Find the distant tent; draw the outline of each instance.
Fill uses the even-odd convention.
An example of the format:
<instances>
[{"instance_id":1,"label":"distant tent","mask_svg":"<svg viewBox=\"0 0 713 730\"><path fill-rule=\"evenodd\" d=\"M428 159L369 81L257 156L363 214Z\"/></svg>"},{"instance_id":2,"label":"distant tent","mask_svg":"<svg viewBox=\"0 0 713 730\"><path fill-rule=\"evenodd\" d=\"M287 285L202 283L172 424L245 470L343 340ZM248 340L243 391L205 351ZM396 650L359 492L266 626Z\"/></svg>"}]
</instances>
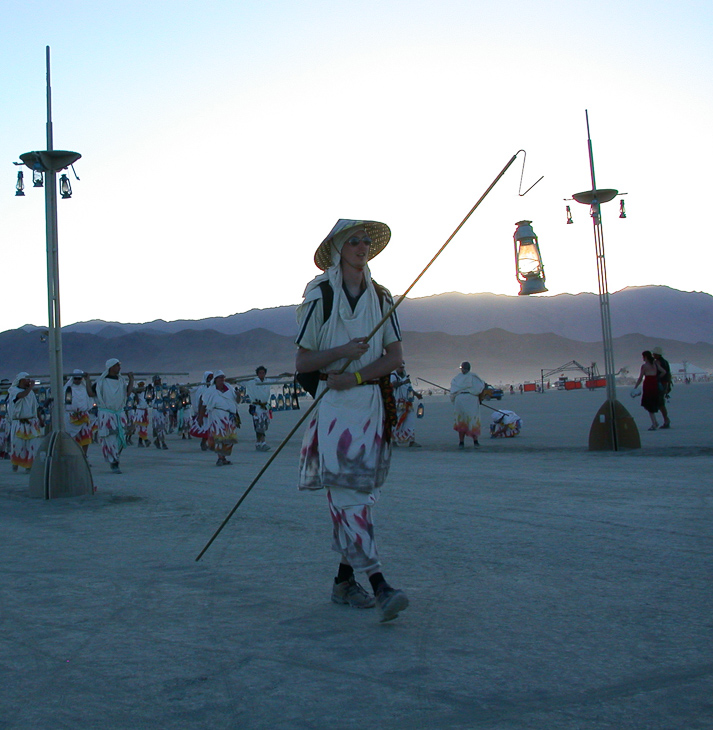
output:
<instances>
[{"instance_id":1,"label":"distant tent","mask_svg":"<svg viewBox=\"0 0 713 730\"><path fill-rule=\"evenodd\" d=\"M701 376L708 375L709 372L689 362L683 363L678 363L670 362L672 376L682 378L693 376Z\"/></svg>"}]
</instances>

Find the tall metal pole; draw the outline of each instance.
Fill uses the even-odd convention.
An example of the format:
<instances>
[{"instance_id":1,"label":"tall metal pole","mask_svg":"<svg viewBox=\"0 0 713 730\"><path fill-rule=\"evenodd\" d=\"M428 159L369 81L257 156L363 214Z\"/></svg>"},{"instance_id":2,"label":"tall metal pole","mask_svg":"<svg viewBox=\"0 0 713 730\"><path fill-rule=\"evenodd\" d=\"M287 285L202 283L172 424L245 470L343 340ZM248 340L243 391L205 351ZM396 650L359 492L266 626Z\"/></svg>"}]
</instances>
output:
<instances>
[{"instance_id":1,"label":"tall metal pole","mask_svg":"<svg viewBox=\"0 0 713 730\"><path fill-rule=\"evenodd\" d=\"M619 193L614 189L597 189L591 137L589 124L588 111L585 110L587 129L589 162L592 188L588 191L573 194L573 199L580 203L589 205L593 225L603 346L604 350L604 365L607 393L607 399L597 414L590 430L589 447L593 450L609 449L617 451L623 448L640 448L640 438L634 421L623 405L616 400L616 390L610 303L606 267L601 209L601 205L614 199Z\"/></svg>"},{"instance_id":2,"label":"tall metal pole","mask_svg":"<svg viewBox=\"0 0 713 730\"><path fill-rule=\"evenodd\" d=\"M61 333L59 277L57 209L57 172L67 168L82 157L79 153L63 150L54 150L51 100L50 47L46 46L46 90L47 112L46 135L47 149L20 154L21 161L34 171L40 171L44 174L46 233L49 363L52 402L51 406L52 430L43 439L37 449L30 477L30 496L47 499L63 496L76 496L93 493L94 489L92 476L82 448L63 430L65 402L62 378L63 371Z\"/></svg>"},{"instance_id":3,"label":"tall metal pole","mask_svg":"<svg viewBox=\"0 0 713 730\"><path fill-rule=\"evenodd\" d=\"M55 169L50 169L45 172L45 197L48 298L48 330L50 377L52 399L52 432L62 431L63 422L62 373L63 374L60 309L57 216L57 177ZM50 48L46 46L46 79L47 113L46 135L48 153L53 151L53 135L51 103Z\"/></svg>"},{"instance_id":4,"label":"tall metal pole","mask_svg":"<svg viewBox=\"0 0 713 730\"><path fill-rule=\"evenodd\" d=\"M613 408L613 403L616 399L616 390L614 370L613 345L610 304L606 266L602 220L601 215L601 203L596 195L591 203L591 215L593 224L597 270L598 288L604 355L605 376L607 385L607 398ZM592 191L597 191L593 157L593 150L587 109L585 110ZM610 421L613 450L618 450L617 428L615 415L612 409Z\"/></svg>"}]
</instances>

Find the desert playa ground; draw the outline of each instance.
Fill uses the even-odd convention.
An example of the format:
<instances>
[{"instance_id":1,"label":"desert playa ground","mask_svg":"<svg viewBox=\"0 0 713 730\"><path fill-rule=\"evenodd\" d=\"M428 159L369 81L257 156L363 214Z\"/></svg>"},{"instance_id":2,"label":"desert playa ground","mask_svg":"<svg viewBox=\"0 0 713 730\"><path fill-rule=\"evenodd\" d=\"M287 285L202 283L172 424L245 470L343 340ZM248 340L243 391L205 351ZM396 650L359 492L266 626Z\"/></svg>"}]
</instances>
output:
<instances>
[{"instance_id":1,"label":"desert playa ground","mask_svg":"<svg viewBox=\"0 0 713 730\"><path fill-rule=\"evenodd\" d=\"M525 419L522 435L509 441L483 438L480 450L457 451L449 400L429 397L416 435L423 449L395 449L390 479L375 513L386 578L408 592L412 605L394 622L381 625L375 612L336 606L328 600L338 558L330 549L331 527L323 494L300 494L294 487L299 439L289 443L199 563L194 559L269 455L255 451L247 414L231 467L219 469L195 442L169 437L169 451L129 449L122 458L123 475L111 475L96 446L89 449L97 488L95 496L44 502L27 497L27 478L0 462L1 562L0 601L0 728L6 730L180 728L301 730L342 729L484 728L502 730L692 729L713 727L713 600L712 441L713 383L675 387L670 406L673 429L648 433L648 416L623 390L619 395L641 427L642 450L623 453L587 452L588 428L605 395L600 391L514 395L490 404L514 410ZM276 413L268 438L274 447L297 420L299 412Z\"/></svg>"}]
</instances>

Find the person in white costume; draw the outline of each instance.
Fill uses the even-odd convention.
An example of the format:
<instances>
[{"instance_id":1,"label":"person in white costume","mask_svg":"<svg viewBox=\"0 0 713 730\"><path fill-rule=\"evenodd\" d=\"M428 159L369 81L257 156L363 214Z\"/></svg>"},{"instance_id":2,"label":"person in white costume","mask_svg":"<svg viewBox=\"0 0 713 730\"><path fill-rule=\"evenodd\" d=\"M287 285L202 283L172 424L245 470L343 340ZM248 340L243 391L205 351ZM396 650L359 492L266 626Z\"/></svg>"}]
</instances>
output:
<instances>
[{"instance_id":1,"label":"person in white costume","mask_svg":"<svg viewBox=\"0 0 713 730\"><path fill-rule=\"evenodd\" d=\"M459 433L459 449L464 449L465 436L472 437L474 446L478 448L481 431L480 403L485 394L486 384L475 373L471 372L471 364L465 360L461 365L461 373L453 378L450 389L450 399L454 406L454 416L455 422L453 428Z\"/></svg>"},{"instance_id":2,"label":"person in white costume","mask_svg":"<svg viewBox=\"0 0 713 730\"><path fill-rule=\"evenodd\" d=\"M415 438L415 430L417 415L414 407L415 399L421 399L422 395L413 389L410 378L406 370L404 361L400 366L391 376L391 384L393 389L397 412L397 421L394 431L394 443L407 445L411 447L420 447Z\"/></svg>"},{"instance_id":3,"label":"person in white costume","mask_svg":"<svg viewBox=\"0 0 713 730\"><path fill-rule=\"evenodd\" d=\"M145 381L139 381L135 391L135 408L133 416L134 420L134 430L138 437L137 448L148 448L150 445L150 440L148 435L149 419L149 407L146 395Z\"/></svg>"},{"instance_id":4,"label":"person in white costume","mask_svg":"<svg viewBox=\"0 0 713 730\"><path fill-rule=\"evenodd\" d=\"M222 370L217 370L213 378L213 383L202 395L198 418L199 425L203 426L207 422L209 434L208 443L218 456L216 466L225 466L233 463L226 458L231 455L233 447L238 441L237 430L240 426L240 418L238 412L238 404L240 400L240 395L235 387L225 382L225 375Z\"/></svg>"},{"instance_id":5,"label":"person in white costume","mask_svg":"<svg viewBox=\"0 0 713 730\"><path fill-rule=\"evenodd\" d=\"M195 388L191 394L192 420L190 435L201 440L200 447L203 451L208 450L209 428L207 418L203 424L198 422L198 417L203 395L212 383L213 377L213 371L205 371L203 377L202 383Z\"/></svg>"},{"instance_id":6,"label":"person in white costume","mask_svg":"<svg viewBox=\"0 0 713 730\"><path fill-rule=\"evenodd\" d=\"M508 410L500 410L493 412L490 427L491 438L511 438L517 436L520 432L522 428L522 420L515 412Z\"/></svg>"},{"instance_id":7,"label":"person in white costume","mask_svg":"<svg viewBox=\"0 0 713 730\"><path fill-rule=\"evenodd\" d=\"M272 378L266 378L267 370L265 366L258 366L255 371L257 376L246 383L246 394L250 400L249 411L253 420L253 424L256 435L256 451L269 451L270 447L266 442L266 433L268 429L271 415L270 404L271 386L278 379ZM278 378L292 376L292 373L281 373Z\"/></svg>"},{"instance_id":8,"label":"person in white costume","mask_svg":"<svg viewBox=\"0 0 713 730\"><path fill-rule=\"evenodd\" d=\"M154 444L157 449L162 449L167 450L168 448L165 440L169 422L169 416L167 410L167 405L164 399L164 390L161 377L155 374L152 380L153 393L154 395L151 405L151 416L152 434L154 437Z\"/></svg>"},{"instance_id":9,"label":"person in white costume","mask_svg":"<svg viewBox=\"0 0 713 730\"><path fill-rule=\"evenodd\" d=\"M256 435L256 450L267 452L270 448L266 441L266 433L269 427L270 415L270 399L272 379L266 379L267 368L260 366L256 368L256 377L246 383L246 394L250 401L249 412L253 420L253 425Z\"/></svg>"},{"instance_id":10,"label":"person in white costume","mask_svg":"<svg viewBox=\"0 0 713 730\"><path fill-rule=\"evenodd\" d=\"M119 462L120 455L126 444L125 434L126 420L125 406L128 395L133 392L133 386L134 378L133 373L129 373L128 377L120 374L121 364L117 358L111 358L105 362L105 369L99 377L93 387L91 392L95 395L98 408L97 433L104 459L110 463L112 472L121 474Z\"/></svg>"},{"instance_id":11,"label":"person in white costume","mask_svg":"<svg viewBox=\"0 0 713 730\"><path fill-rule=\"evenodd\" d=\"M94 400L90 389L91 385L88 374L79 369L75 369L72 375L65 384L64 389L65 417L65 427L67 432L83 450L85 457L87 456L88 448L93 439L90 411L94 404Z\"/></svg>"},{"instance_id":12,"label":"person in white costume","mask_svg":"<svg viewBox=\"0 0 713 730\"><path fill-rule=\"evenodd\" d=\"M311 416L302 443L299 468L299 488L305 490L325 489L333 525L333 549L342 556L330 596L333 602L360 608L378 606L383 621L394 619L409 603L406 593L390 586L384 578L374 536L372 509L378 499L389 469L391 453L390 430L392 423L387 421L380 380L390 374L402 361L401 336L397 316L393 312L370 341L365 340L392 306L393 301L388 291L373 282L367 262L386 246L390 238L389 227L379 222L341 219L334 227L315 253L315 264L324 272L307 285L303 302L297 309L298 326L296 368L298 374L319 371L318 395L327 389ZM355 579L355 571L365 572L375 594L371 596ZM332 301L329 316L325 318L326 293Z\"/></svg>"},{"instance_id":13,"label":"person in white costume","mask_svg":"<svg viewBox=\"0 0 713 730\"><path fill-rule=\"evenodd\" d=\"M21 467L30 472L33 463L36 450L41 438L43 425L41 415L39 414L37 397L34 392L34 380L25 372L21 372L15 377L8 392L8 418L10 422L10 441L12 470L16 471Z\"/></svg>"}]
</instances>

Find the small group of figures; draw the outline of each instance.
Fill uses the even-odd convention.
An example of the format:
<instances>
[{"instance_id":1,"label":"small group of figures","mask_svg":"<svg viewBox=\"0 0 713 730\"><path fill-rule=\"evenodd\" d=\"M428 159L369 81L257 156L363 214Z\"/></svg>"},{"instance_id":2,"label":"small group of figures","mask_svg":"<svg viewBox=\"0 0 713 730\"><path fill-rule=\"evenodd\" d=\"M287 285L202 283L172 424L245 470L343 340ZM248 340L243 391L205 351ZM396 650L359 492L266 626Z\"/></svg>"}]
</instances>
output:
<instances>
[{"instance_id":1,"label":"small group of figures","mask_svg":"<svg viewBox=\"0 0 713 730\"><path fill-rule=\"evenodd\" d=\"M136 442L137 448L148 448L153 444L158 450L167 450L166 435L176 431L183 439L200 438L202 449L216 452L219 466L230 464L228 458L237 439L240 422L237 407L240 402L248 402L256 435L256 450L269 451L265 436L272 416L272 405L278 401L270 392L275 379L267 379L264 365L257 368L255 378L246 383L230 386L222 371L206 372L202 383L191 390L189 385L164 385L160 375L155 375L150 382L140 381L134 386L134 374L122 375L120 361L114 358L106 361L105 370L94 383L85 371L75 369L64 385L64 429L82 449L86 457L91 443L100 444L103 457L114 473L121 473L119 458L125 447ZM27 372L20 372L13 381L3 380L0 384L0 459L10 459L13 471L31 469L40 440L51 427L51 394L47 388L36 388L36 381ZM290 408L298 408L298 389L292 389L283 398L282 410L289 399ZM285 372L281 377L293 375Z\"/></svg>"},{"instance_id":2,"label":"small group of figures","mask_svg":"<svg viewBox=\"0 0 713 730\"><path fill-rule=\"evenodd\" d=\"M248 403L256 438L256 451L269 451L270 447L265 440L272 416L272 388L279 378L292 377L293 373L282 373L276 378L267 378L267 368L261 365L256 368L255 377L242 384L230 384L222 370L206 371L201 384L195 389L192 395L194 411L189 432L190 436L200 439L202 450L214 452L217 456L216 466L226 466L232 464L228 458L238 440L237 431L242 425L237 406L243 402ZM298 407L296 395L290 398L291 408Z\"/></svg>"},{"instance_id":3,"label":"small group of figures","mask_svg":"<svg viewBox=\"0 0 713 730\"><path fill-rule=\"evenodd\" d=\"M460 366L460 373L453 378L450 389L450 398L454 408L454 429L459 435L458 449L465 449L465 437L472 438L474 447L478 448L482 428L480 411L482 402L492 392L489 386L471 370L470 362L464 361ZM400 367L391 374L391 384L396 405L396 424L393 429L392 442L394 446L405 445L412 447L421 447L415 439L416 419L422 417L424 413L423 404L419 404L418 409L414 408L416 399L421 400L422 394L414 390L403 361ZM522 419L513 411L502 409L493 409L492 420L490 427L490 438L512 438L520 434L522 427Z\"/></svg>"}]
</instances>

